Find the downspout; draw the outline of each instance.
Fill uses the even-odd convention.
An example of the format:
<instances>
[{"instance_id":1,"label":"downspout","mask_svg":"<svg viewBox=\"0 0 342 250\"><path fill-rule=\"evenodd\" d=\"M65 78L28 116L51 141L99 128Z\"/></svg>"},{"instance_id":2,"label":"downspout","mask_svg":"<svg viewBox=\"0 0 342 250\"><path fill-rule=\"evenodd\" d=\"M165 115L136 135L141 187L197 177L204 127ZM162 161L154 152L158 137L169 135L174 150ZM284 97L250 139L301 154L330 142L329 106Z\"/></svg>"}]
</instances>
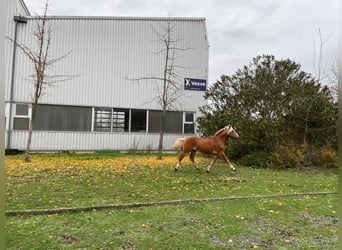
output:
<instances>
[{"instance_id":1,"label":"downspout","mask_svg":"<svg viewBox=\"0 0 342 250\"><path fill-rule=\"evenodd\" d=\"M14 36L13 44L14 44L13 48L12 61L12 69L11 76L10 91L9 110L9 120L7 134L7 142L6 149L11 149L11 143L12 123L12 118L13 120L12 114L13 106L14 86L15 71L16 59L17 39L17 29L18 23L27 23L27 18L23 16L14 16L15 25Z\"/></svg>"}]
</instances>

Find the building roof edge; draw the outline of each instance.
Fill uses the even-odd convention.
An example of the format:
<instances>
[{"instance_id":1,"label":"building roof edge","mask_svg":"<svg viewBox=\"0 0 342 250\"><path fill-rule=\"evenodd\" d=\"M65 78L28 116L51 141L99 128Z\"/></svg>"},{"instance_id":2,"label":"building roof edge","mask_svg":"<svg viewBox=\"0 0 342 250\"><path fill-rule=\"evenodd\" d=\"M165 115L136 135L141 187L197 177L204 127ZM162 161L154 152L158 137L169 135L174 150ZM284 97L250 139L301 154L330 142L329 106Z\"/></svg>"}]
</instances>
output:
<instances>
[{"instance_id":1,"label":"building roof edge","mask_svg":"<svg viewBox=\"0 0 342 250\"><path fill-rule=\"evenodd\" d=\"M48 19L70 19L91 20L149 20L156 21L154 20L161 21L165 21L169 20L176 21L204 21L207 19L204 17L142 17L122 16L56 16L50 15L52 16L47 16ZM28 19L35 19L39 18L39 16L29 16Z\"/></svg>"}]
</instances>

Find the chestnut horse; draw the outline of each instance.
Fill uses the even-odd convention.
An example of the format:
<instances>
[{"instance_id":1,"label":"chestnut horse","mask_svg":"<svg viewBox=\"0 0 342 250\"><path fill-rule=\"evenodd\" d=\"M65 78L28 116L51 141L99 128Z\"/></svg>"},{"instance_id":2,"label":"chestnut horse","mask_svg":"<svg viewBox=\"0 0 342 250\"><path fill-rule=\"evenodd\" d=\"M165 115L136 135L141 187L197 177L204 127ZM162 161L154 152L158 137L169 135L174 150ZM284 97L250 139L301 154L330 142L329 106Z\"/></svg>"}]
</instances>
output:
<instances>
[{"instance_id":1,"label":"chestnut horse","mask_svg":"<svg viewBox=\"0 0 342 250\"><path fill-rule=\"evenodd\" d=\"M214 154L214 158L207 168L206 170L207 174L210 170L210 169L215 163L219 156L224 159L229 166L232 171L236 170L235 168L224 153L225 145L229 137L239 139L239 135L234 129L231 125L229 125L217 131L212 137L206 138L202 138L194 136L189 137L185 138L179 138L174 142L173 148L177 150L182 149L178 159L178 162L174 170L177 171L181 164L181 162L187 153L188 154L190 151L190 159L197 170L199 170L199 167L197 163L194 159L197 150L205 154Z\"/></svg>"}]
</instances>

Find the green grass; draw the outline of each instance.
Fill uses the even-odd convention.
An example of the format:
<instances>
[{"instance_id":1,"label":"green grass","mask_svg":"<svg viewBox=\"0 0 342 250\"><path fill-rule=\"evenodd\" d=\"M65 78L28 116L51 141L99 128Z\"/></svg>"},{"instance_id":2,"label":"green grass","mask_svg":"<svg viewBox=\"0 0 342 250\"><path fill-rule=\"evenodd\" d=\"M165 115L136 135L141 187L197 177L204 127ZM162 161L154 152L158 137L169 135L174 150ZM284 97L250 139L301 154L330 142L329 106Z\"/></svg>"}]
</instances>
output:
<instances>
[{"instance_id":1,"label":"green grass","mask_svg":"<svg viewBox=\"0 0 342 250\"><path fill-rule=\"evenodd\" d=\"M180 205L122 209L109 209L98 211L32 216L7 216L7 249L252 249L337 249L337 194L329 195L307 195L292 197L278 197L263 199L232 200L215 202L189 203ZM38 156L54 164L52 168L40 168L36 165L28 166L19 166L16 156L6 157L6 166L10 169L7 174L6 193L6 210L85 206L185 199L210 198L308 192L324 192L337 190L337 171L312 169L307 171L287 170L256 169L237 166L238 171L234 174L221 161L213 167L211 173L206 174L204 170L210 159L200 159L201 170L197 171L186 162L177 173L173 171L174 165L166 161L151 161L148 155L128 155L134 160L140 158L147 159L140 165L131 164L127 167L113 166L110 159L123 157L122 162L126 160L125 155L102 154L76 155L72 154Z\"/></svg>"}]
</instances>

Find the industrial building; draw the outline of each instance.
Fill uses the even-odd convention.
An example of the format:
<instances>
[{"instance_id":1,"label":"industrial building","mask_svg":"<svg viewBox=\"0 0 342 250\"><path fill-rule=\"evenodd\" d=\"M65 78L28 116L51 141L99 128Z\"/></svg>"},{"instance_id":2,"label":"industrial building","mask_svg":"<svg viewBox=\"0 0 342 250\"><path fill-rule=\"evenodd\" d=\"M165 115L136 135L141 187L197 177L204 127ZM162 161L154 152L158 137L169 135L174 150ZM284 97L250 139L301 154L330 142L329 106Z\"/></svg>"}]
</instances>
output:
<instances>
[{"instance_id":1,"label":"industrial building","mask_svg":"<svg viewBox=\"0 0 342 250\"><path fill-rule=\"evenodd\" d=\"M167 112L163 148L170 151L175 138L196 134L196 117L200 116L198 108L205 104L204 95L207 86L208 72L208 41L205 18L108 17L82 16L49 16L48 21L53 29L49 56L53 58L65 57L57 62L46 72L50 76L64 76L69 78L65 81L57 81L43 89L44 93L40 99L35 119L31 150L42 151L133 150L156 150L158 145L160 126L161 106L159 100L165 65L164 45L160 41L160 35L165 32L166 27L172 27L173 31L172 35L177 41L176 46L183 49L175 51L173 60L175 77L174 82L178 85L179 93ZM9 40L5 49L6 61L5 112L6 124L6 149L24 150L26 146L29 122L31 118L31 104L34 87L32 82L33 65L20 49ZM9 7L10 17L7 27L7 36L32 49L36 46L34 36L38 17L30 14L23 0L12 1Z\"/></svg>"}]
</instances>

